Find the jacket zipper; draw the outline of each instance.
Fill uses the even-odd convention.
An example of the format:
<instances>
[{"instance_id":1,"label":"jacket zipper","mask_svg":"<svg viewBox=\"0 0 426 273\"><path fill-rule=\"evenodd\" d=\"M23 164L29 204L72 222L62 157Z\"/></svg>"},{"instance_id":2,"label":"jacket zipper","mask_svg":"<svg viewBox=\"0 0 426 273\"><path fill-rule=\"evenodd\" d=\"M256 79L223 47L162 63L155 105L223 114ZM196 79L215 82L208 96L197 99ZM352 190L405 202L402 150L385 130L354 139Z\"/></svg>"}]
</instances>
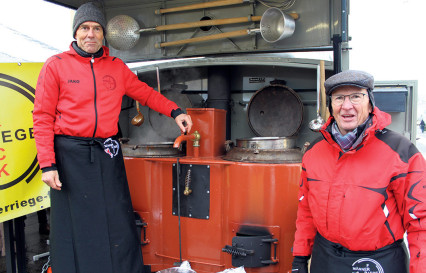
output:
<instances>
[{"instance_id":1,"label":"jacket zipper","mask_svg":"<svg viewBox=\"0 0 426 273\"><path fill-rule=\"evenodd\" d=\"M93 134L93 137L95 137L97 129L97 123L98 119L97 110L97 102L96 104L97 98L97 94L96 81L93 64L95 60L94 57L94 55L92 55L92 59L90 61L91 68L93 76L94 84L94 101L95 119L95 126Z\"/></svg>"}]
</instances>

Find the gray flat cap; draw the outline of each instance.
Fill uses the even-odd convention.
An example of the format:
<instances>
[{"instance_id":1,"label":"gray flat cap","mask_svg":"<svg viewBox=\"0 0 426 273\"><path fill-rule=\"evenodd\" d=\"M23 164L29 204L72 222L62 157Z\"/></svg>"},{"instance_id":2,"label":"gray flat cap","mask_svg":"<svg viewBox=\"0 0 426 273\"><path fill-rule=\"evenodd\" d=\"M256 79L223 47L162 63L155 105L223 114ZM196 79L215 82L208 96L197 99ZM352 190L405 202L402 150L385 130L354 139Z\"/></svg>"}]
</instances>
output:
<instances>
[{"instance_id":1,"label":"gray flat cap","mask_svg":"<svg viewBox=\"0 0 426 273\"><path fill-rule=\"evenodd\" d=\"M80 6L77 10L74 16L73 23L73 37L74 39L77 31L77 30L82 23L89 21L97 22L101 25L103 29L104 35L106 35L106 20L102 11L93 3L91 1Z\"/></svg>"},{"instance_id":2,"label":"gray flat cap","mask_svg":"<svg viewBox=\"0 0 426 273\"><path fill-rule=\"evenodd\" d=\"M369 90L373 90L374 86L374 77L370 74L366 72L357 70L347 70L342 72L341 72L332 76L325 81L324 85L326 90L326 93L329 97L333 91L337 88L341 86L355 86Z\"/></svg>"}]
</instances>

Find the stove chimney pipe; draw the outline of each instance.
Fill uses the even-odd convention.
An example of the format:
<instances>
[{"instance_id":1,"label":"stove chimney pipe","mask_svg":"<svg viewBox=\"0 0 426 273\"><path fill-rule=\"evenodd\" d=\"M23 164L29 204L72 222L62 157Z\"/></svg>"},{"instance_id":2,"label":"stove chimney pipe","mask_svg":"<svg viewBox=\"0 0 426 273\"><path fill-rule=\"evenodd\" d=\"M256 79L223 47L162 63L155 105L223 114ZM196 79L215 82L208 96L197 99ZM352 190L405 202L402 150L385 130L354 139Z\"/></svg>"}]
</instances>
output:
<instances>
[{"instance_id":1,"label":"stove chimney pipe","mask_svg":"<svg viewBox=\"0 0 426 273\"><path fill-rule=\"evenodd\" d=\"M231 139L231 115L230 111L231 89L231 80L230 82L231 72L229 67L221 66L215 67L209 67L208 74L208 90L207 107L210 108L222 109L226 110L226 138L227 140Z\"/></svg>"}]
</instances>

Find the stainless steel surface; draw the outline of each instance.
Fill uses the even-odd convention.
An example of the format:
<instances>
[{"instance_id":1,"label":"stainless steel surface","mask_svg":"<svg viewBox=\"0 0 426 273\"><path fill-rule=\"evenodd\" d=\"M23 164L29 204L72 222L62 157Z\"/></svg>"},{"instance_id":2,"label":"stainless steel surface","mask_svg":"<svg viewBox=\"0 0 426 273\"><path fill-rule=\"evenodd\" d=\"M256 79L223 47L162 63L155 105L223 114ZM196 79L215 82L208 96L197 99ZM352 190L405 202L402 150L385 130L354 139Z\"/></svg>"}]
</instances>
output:
<instances>
[{"instance_id":1,"label":"stainless steel surface","mask_svg":"<svg viewBox=\"0 0 426 273\"><path fill-rule=\"evenodd\" d=\"M267 67L284 67L313 69L317 69L320 59L329 58L325 63L328 70L333 70L332 56L325 52L305 53L300 53L285 53L263 54L250 54L230 55L213 57L209 56L175 59L153 64L141 62L140 63L130 64L133 72L141 73L155 71L157 66L161 69L168 69L190 67L202 67L215 65L218 66L230 65L228 66L246 65L244 66L257 65Z\"/></svg>"},{"instance_id":2,"label":"stainless steel surface","mask_svg":"<svg viewBox=\"0 0 426 273\"><path fill-rule=\"evenodd\" d=\"M260 25L260 32L264 40L270 43L273 43L288 37L292 36L295 30L295 21L290 15L286 14L281 10L277 8L268 8L264 13L261 20Z\"/></svg>"},{"instance_id":3,"label":"stainless steel surface","mask_svg":"<svg viewBox=\"0 0 426 273\"><path fill-rule=\"evenodd\" d=\"M286 138L288 137L256 137L254 138L236 139L236 147L226 147L227 152L223 159L225 160L242 162L259 163L271 164L294 163L302 162L302 151L294 145L296 144L296 137Z\"/></svg>"},{"instance_id":4,"label":"stainless steel surface","mask_svg":"<svg viewBox=\"0 0 426 273\"><path fill-rule=\"evenodd\" d=\"M210 66L232 66L231 73L231 90L237 91L231 94L233 103L231 114L231 139L233 140L256 136L250 127L247 118L248 103L256 91L269 84L273 79L288 80L287 84L296 91L303 103L303 122L297 134L298 136L297 146L302 147L305 141L313 141L318 135L310 130L308 126L309 121L316 118L316 72L319 61L314 59L315 55L300 53L300 57L306 55L307 59L295 58L297 54L255 54L232 56L190 58L169 60L158 63L134 64L133 70L143 79L149 78L150 85L155 86L156 82L155 78L156 68L159 67L161 74L161 86L164 91L178 83L184 83L188 86L176 88L184 91L196 109L206 107L201 103L206 99L207 85L206 80ZM140 129L130 125L130 130L128 136L135 145L146 142L171 141L162 137L150 127L150 122L146 122ZM327 72L332 71L332 62L326 61ZM145 106L142 112L148 120L148 110ZM133 110L129 115L130 119L137 113ZM304 102L311 102L309 105ZM197 95L191 93L195 91Z\"/></svg>"},{"instance_id":5,"label":"stainless steel surface","mask_svg":"<svg viewBox=\"0 0 426 273\"><path fill-rule=\"evenodd\" d=\"M139 31L139 25L136 20L129 16L125 15L118 15L113 18L108 22L107 26L106 35L106 39L110 45L114 48L118 50L126 50L130 49L134 47L138 41L140 37Z\"/></svg>"},{"instance_id":6,"label":"stainless steel surface","mask_svg":"<svg viewBox=\"0 0 426 273\"><path fill-rule=\"evenodd\" d=\"M294 135L298 132L303 120L303 104L297 93L287 86L277 84L273 84L265 87L257 91L250 100L247 113L250 127L257 136L262 136L266 137L271 136L286 137Z\"/></svg>"},{"instance_id":7,"label":"stainless steel surface","mask_svg":"<svg viewBox=\"0 0 426 273\"><path fill-rule=\"evenodd\" d=\"M317 118L309 122L309 127L312 131L317 132L319 132L321 128L324 124L325 122L320 115L317 115Z\"/></svg>"},{"instance_id":8,"label":"stainless steel surface","mask_svg":"<svg viewBox=\"0 0 426 273\"><path fill-rule=\"evenodd\" d=\"M254 29L260 27L260 23L256 22L247 23L244 27L240 24L218 25L211 28L190 28L183 30L175 30L163 32L145 32L133 48L126 50L118 50L112 47L110 54L128 62L144 60L154 60L193 56L202 56L225 53L280 52L299 50L330 50L332 34L339 34L341 21L340 5L341 0L319 0L317 1L297 1L291 9L285 12L299 14L300 18L296 22L297 26L292 36L274 43L270 43L264 40L261 35L249 35L221 40L156 49L154 45L168 42L229 32L241 29ZM180 6L187 4L200 3L205 1L184 0L180 1L147 1L127 0L123 3L117 0L104 0L104 4L107 21L117 15L124 14L130 16L136 20L140 27L148 27L199 21L204 15L216 19L242 17L251 14L258 16L263 14L269 8L255 1L247 5L239 5L198 10L160 15L156 15L154 11L160 8L168 8Z\"/></svg>"},{"instance_id":9,"label":"stainless steel surface","mask_svg":"<svg viewBox=\"0 0 426 273\"><path fill-rule=\"evenodd\" d=\"M181 151L178 149L173 148L173 142L163 142L159 143L150 143L138 145L122 144L122 151L124 156L133 157L147 158L156 157L179 157L185 155L184 151Z\"/></svg>"},{"instance_id":10,"label":"stainless steel surface","mask_svg":"<svg viewBox=\"0 0 426 273\"><path fill-rule=\"evenodd\" d=\"M236 141L236 147L251 149L256 149L260 150L269 149L273 150L276 149L290 149L296 147L296 137L254 137L250 138L238 139Z\"/></svg>"},{"instance_id":11,"label":"stainless steel surface","mask_svg":"<svg viewBox=\"0 0 426 273\"><path fill-rule=\"evenodd\" d=\"M331 39L335 33L341 36L345 20L342 19L342 0L328 0L306 1L299 0L286 12L299 14L300 18L296 22L297 26L292 37L273 43L266 42L260 35L241 37L230 40L220 40L212 42L190 45L183 47L172 47L165 49L158 49L154 47L155 43L180 40L190 38L195 32L194 28L183 31L169 31L165 33L155 32L148 33L132 48L128 50L118 50L112 47L111 54L127 62L146 60L168 59L183 56L195 56L225 53L274 52L294 51L302 49L306 50L320 48L326 49L333 45ZM261 15L269 8L259 1L251 1L247 4L235 5L157 15L154 12L159 9L165 9L206 2L201 0L104 0L99 2L106 16L107 21L117 15L128 15L135 19L140 27L187 22L194 22L205 16L218 19L247 16L249 14L256 16ZM233 31L242 28L237 25L228 25L206 30L198 29L197 36ZM84 0L50 0L50 2L76 8L85 2ZM250 23L249 28L259 28L259 23Z\"/></svg>"}]
</instances>

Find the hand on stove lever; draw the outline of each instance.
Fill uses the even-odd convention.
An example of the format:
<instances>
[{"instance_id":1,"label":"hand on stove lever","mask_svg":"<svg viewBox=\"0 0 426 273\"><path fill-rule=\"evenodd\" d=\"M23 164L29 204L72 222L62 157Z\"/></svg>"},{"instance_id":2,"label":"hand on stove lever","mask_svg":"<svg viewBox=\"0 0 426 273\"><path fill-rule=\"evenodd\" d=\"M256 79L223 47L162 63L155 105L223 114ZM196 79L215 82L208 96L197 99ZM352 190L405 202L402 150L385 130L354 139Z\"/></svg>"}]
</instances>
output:
<instances>
[{"instance_id":1,"label":"hand on stove lever","mask_svg":"<svg viewBox=\"0 0 426 273\"><path fill-rule=\"evenodd\" d=\"M185 133L189 133L191 130L193 124L190 116L186 114L179 114L175 119L175 120L181 131Z\"/></svg>"}]
</instances>

